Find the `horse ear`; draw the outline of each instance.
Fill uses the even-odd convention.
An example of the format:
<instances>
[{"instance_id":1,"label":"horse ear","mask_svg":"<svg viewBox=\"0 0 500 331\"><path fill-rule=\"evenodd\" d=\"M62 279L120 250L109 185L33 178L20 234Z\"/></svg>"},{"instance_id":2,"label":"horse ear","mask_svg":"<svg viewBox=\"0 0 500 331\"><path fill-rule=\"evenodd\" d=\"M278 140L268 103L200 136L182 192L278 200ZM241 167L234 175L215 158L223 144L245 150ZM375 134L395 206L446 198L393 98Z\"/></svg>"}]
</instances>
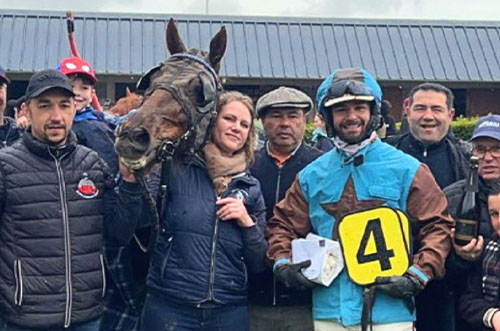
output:
<instances>
[{"instance_id":1,"label":"horse ear","mask_svg":"<svg viewBox=\"0 0 500 331\"><path fill-rule=\"evenodd\" d=\"M173 18L171 18L168 23L166 33L166 38L167 48L171 55L179 53L182 53L186 51L186 49L182 41L177 28L174 22Z\"/></svg>"},{"instance_id":2,"label":"horse ear","mask_svg":"<svg viewBox=\"0 0 500 331\"><path fill-rule=\"evenodd\" d=\"M210 62L214 69L218 72L220 68L220 62L226 50L227 40L227 33L224 25L220 30L212 39L210 43L210 47L209 58Z\"/></svg>"},{"instance_id":3,"label":"horse ear","mask_svg":"<svg viewBox=\"0 0 500 331\"><path fill-rule=\"evenodd\" d=\"M127 97L131 95L131 91L130 91L129 87L126 87L126 95Z\"/></svg>"}]
</instances>

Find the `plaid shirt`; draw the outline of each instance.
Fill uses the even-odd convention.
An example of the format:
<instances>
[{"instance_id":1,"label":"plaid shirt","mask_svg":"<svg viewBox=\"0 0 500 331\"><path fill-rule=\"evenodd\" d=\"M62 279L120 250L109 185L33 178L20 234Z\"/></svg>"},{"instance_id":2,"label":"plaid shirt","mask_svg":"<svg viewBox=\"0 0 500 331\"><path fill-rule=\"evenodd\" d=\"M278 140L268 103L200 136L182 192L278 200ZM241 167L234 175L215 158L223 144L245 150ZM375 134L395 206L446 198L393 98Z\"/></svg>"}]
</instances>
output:
<instances>
[{"instance_id":1,"label":"plaid shirt","mask_svg":"<svg viewBox=\"0 0 500 331\"><path fill-rule=\"evenodd\" d=\"M107 283L108 289L104 300L105 304L101 326L101 330L139 330L139 320L146 293L145 284L145 277L147 269L148 258L137 246L136 242L132 241L127 247L106 247L105 251L106 255L108 271ZM145 265L138 265L134 262L145 263Z\"/></svg>"}]
</instances>

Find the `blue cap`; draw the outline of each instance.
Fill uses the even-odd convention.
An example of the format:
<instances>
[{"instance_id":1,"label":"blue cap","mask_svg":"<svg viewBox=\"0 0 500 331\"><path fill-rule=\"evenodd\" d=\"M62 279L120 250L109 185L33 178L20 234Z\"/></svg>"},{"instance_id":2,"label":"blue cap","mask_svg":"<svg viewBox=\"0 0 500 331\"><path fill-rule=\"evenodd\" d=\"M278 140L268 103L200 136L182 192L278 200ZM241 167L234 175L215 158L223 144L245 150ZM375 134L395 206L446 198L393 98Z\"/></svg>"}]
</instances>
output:
<instances>
[{"instance_id":1,"label":"blue cap","mask_svg":"<svg viewBox=\"0 0 500 331\"><path fill-rule=\"evenodd\" d=\"M0 81L4 82L8 84L10 83L9 77L8 79L6 72L3 67L0 66Z\"/></svg>"},{"instance_id":2,"label":"blue cap","mask_svg":"<svg viewBox=\"0 0 500 331\"><path fill-rule=\"evenodd\" d=\"M482 137L489 137L500 141L500 115L489 115L480 118L477 122L475 126L471 140Z\"/></svg>"}]
</instances>

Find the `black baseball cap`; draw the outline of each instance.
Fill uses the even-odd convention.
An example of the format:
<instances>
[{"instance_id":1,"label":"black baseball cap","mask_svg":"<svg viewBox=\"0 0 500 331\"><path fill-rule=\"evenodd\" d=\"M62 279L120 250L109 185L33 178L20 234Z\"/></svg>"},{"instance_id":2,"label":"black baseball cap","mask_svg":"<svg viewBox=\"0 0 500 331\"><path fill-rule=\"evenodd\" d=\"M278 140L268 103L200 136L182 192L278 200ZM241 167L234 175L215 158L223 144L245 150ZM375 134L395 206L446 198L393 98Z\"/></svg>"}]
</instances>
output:
<instances>
[{"instance_id":1,"label":"black baseball cap","mask_svg":"<svg viewBox=\"0 0 500 331\"><path fill-rule=\"evenodd\" d=\"M7 76L6 72L4 68L0 66L0 82L4 82L8 84L10 83L10 81L8 77Z\"/></svg>"},{"instance_id":2,"label":"black baseball cap","mask_svg":"<svg viewBox=\"0 0 500 331\"><path fill-rule=\"evenodd\" d=\"M37 97L47 91L51 89L58 88L63 90L67 92L73 96L75 95L73 91L72 86L67 76L56 70L52 69L47 69L33 74L29 80L25 95L26 100Z\"/></svg>"}]
</instances>

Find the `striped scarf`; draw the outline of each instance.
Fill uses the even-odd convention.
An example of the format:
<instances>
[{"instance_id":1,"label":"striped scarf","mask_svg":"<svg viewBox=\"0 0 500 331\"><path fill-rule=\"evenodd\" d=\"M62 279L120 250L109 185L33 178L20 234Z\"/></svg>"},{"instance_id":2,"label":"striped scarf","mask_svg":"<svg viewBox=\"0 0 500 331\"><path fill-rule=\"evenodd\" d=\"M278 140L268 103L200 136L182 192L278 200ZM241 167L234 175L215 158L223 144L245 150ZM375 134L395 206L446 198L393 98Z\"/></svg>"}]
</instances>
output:
<instances>
[{"instance_id":1,"label":"striped scarf","mask_svg":"<svg viewBox=\"0 0 500 331\"><path fill-rule=\"evenodd\" d=\"M495 302L499 296L500 286L500 239L496 236L486 245L484 252L482 268L483 272L482 283L482 288L485 299Z\"/></svg>"}]
</instances>

